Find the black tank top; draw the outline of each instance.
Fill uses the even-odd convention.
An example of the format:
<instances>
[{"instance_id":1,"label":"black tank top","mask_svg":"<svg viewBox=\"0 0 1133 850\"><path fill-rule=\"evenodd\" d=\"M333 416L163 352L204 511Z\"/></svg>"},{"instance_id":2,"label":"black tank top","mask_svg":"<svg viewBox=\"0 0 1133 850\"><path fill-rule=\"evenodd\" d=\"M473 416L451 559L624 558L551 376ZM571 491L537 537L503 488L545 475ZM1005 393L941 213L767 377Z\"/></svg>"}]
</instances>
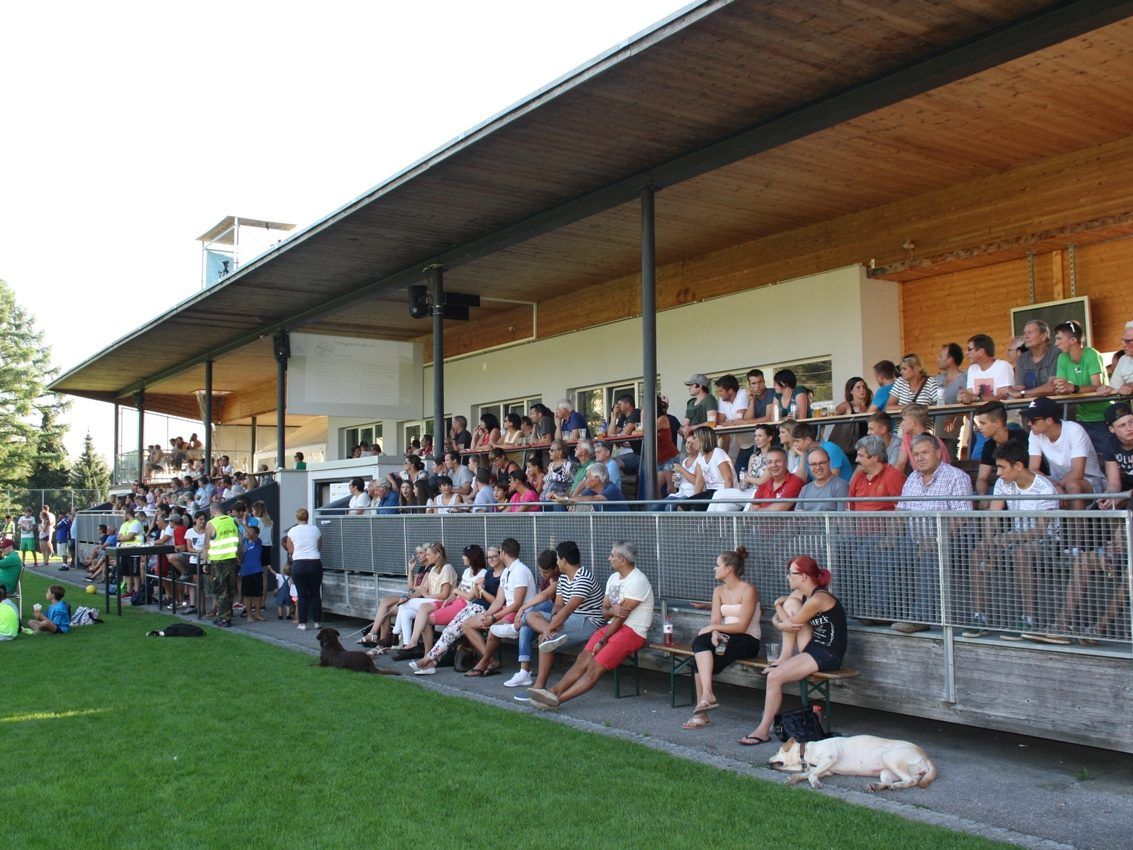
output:
<instances>
[{"instance_id":1,"label":"black tank top","mask_svg":"<svg viewBox=\"0 0 1133 850\"><path fill-rule=\"evenodd\" d=\"M810 620L809 624L812 628L812 643L825 649L840 660L844 657L847 646L847 625L845 611L840 601L826 590L819 588L816 593L825 593L835 600L834 606L827 611L818 614Z\"/></svg>"}]
</instances>

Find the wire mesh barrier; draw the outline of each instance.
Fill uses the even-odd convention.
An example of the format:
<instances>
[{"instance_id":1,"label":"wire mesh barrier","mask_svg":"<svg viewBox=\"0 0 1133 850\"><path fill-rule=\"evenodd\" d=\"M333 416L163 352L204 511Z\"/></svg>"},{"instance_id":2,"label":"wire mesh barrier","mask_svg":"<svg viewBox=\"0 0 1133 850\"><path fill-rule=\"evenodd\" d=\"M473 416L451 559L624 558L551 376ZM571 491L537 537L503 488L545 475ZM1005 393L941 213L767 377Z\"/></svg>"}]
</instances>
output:
<instances>
[{"instance_id":1,"label":"wire mesh barrier","mask_svg":"<svg viewBox=\"0 0 1133 850\"><path fill-rule=\"evenodd\" d=\"M7 513L17 517L26 508L30 508L37 517L43 505L47 505L56 513L73 509L81 509L99 500L100 496L98 490L65 488L47 489L19 489L0 489L0 516Z\"/></svg>"},{"instance_id":2,"label":"wire mesh barrier","mask_svg":"<svg viewBox=\"0 0 1133 850\"><path fill-rule=\"evenodd\" d=\"M637 565L648 577L659 600L710 600L715 559L720 552L743 544L749 551L747 575L767 602L787 592L786 567L791 556L808 553L833 572L833 588L853 618L946 628L953 637L1020 639L1039 643L1102 642L1107 651L1127 651L1133 639L1128 511L1064 511L930 512L572 513L431 514L376 516L319 515L315 520L323 536L324 569L401 576L415 546L432 540L444 543L453 564L459 566L461 549L468 544L496 545L507 536L520 541L522 559L533 565L538 550L572 539L601 577L613 542L626 539L638 547Z\"/></svg>"}]
</instances>

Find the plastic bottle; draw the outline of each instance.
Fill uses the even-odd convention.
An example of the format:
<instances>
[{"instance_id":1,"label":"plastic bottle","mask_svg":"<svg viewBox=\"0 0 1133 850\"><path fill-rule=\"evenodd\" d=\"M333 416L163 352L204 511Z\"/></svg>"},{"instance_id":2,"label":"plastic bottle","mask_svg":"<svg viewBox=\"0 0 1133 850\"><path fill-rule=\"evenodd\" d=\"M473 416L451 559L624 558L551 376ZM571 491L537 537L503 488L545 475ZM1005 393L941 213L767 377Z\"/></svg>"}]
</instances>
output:
<instances>
[{"instance_id":1,"label":"plastic bottle","mask_svg":"<svg viewBox=\"0 0 1133 850\"><path fill-rule=\"evenodd\" d=\"M605 436L608 431L608 420L603 419L600 426L599 436Z\"/></svg>"},{"instance_id":2,"label":"plastic bottle","mask_svg":"<svg viewBox=\"0 0 1133 850\"><path fill-rule=\"evenodd\" d=\"M663 623L663 644L669 647L673 646L674 640L674 629L671 614L666 611Z\"/></svg>"}]
</instances>

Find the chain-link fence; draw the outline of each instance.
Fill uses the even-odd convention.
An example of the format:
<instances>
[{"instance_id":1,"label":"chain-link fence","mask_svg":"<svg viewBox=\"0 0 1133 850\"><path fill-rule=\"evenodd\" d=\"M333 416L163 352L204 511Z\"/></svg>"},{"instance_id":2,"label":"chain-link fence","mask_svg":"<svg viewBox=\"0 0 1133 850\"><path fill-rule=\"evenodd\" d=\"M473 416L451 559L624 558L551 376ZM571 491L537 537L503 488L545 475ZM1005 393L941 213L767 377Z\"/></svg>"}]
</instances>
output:
<instances>
[{"instance_id":1,"label":"chain-link fence","mask_svg":"<svg viewBox=\"0 0 1133 850\"><path fill-rule=\"evenodd\" d=\"M458 566L462 548L468 544L497 545L506 536L519 540L524 561L533 565L537 552L567 538L578 543L585 561L601 576L613 542L626 539L638 547L637 566L648 576L659 600L709 600L715 584L713 569L718 553L742 545L748 549L747 575L768 602L787 591L787 563L793 555L809 554L833 572L833 588L852 617L888 622L901 621L955 632L954 636L1023 639L1038 643L1131 642L1129 511L941 512L629 513L454 514L374 516L319 515L324 569L401 576L416 544L439 540L449 550L449 561Z\"/></svg>"}]
</instances>

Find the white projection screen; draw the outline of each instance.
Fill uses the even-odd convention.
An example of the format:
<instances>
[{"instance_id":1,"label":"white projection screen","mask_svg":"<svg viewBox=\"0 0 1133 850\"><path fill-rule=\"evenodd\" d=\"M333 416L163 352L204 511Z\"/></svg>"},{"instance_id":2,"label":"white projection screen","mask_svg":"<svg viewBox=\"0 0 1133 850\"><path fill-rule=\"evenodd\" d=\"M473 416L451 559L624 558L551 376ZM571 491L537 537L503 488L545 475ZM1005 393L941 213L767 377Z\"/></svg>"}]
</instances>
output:
<instances>
[{"instance_id":1,"label":"white projection screen","mask_svg":"<svg viewBox=\"0 0 1133 850\"><path fill-rule=\"evenodd\" d=\"M301 333L292 333L290 337L291 351L287 380L287 408L289 413L379 419L414 419L422 416L422 350L420 344Z\"/></svg>"}]
</instances>

